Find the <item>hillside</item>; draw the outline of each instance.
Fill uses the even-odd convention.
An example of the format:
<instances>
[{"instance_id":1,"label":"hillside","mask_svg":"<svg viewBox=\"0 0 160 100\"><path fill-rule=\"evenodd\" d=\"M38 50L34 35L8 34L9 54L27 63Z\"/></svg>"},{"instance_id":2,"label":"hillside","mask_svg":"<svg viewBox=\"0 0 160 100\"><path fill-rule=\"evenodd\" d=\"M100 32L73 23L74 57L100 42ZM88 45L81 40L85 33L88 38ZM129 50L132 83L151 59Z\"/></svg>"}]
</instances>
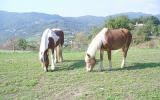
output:
<instances>
[{"instance_id":1,"label":"hillside","mask_svg":"<svg viewBox=\"0 0 160 100\"><path fill-rule=\"evenodd\" d=\"M137 18L141 16L151 16L153 14L147 14L140 12L127 12L129 13L124 13L116 14L115 16L125 15L129 17L131 19Z\"/></svg>"},{"instance_id":2,"label":"hillside","mask_svg":"<svg viewBox=\"0 0 160 100\"><path fill-rule=\"evenodd\" d=\"M1 36L0 39L0 43L4 43L6 40L11 38L15 36L16 37L30 38L35 39L39 39L42 33L45 28L50 28L57 27L63 29L66 35L70 35L74 34L78 32L84 32L87 34L88 34L92 26L102 26L104 22L104 20L108 18L110 16L102 17L94 16L86 15L88 16L72 17L65 17L53 14L53 15L41 13L32 12L30 13L20 13L12 12L0 11L0 32ZM147 16L151 14L138 13L134 12L130 12L128 13L123 13L112 15L111 16L116 16L123 15L127 15L130 19L137 18L141 16ZM158 15L156 16L160 18L160 16Z\"/></svg>"},{"instance_id":3,"label":"hillside","mask_svg":"<svg viewBox=\"0 0 160 100\"><path fill-rule=\"evenodd\" d=\"M0 34L4 37L0 37L0 42L7 40L9 38L13 37L14 35L17 37L23 37L27 38L28 37L37 36L41 35L42 31L46 28L50 28L57 27L62 28L65 32L67 34L74 34L77 32L83 31L87 33L92 26L102 25L102 22L103 24L105 18L103 17L89 16L75 17L77 18L71 17L64 17L57 15L53 15L38 13L34 12L30 13L20 13L8 12L0 11Z\"/></svg>"}]
</instances>

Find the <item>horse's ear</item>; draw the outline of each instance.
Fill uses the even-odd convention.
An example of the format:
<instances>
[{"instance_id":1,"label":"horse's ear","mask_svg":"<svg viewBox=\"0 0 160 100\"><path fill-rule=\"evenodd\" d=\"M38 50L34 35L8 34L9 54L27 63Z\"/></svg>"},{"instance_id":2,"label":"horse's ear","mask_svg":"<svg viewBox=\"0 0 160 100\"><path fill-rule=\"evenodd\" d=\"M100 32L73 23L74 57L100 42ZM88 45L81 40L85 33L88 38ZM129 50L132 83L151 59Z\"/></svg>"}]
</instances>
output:
<instances>
[{"instance_id":1,"label":"horse's ear","mask_svg":"<svg viewBox=\"0 0 160 100\"><path fill-rule=\"evenodd\" d=\"M87 52L87 55L90 59L90 56Z\"/></svg>"}]
</instances>

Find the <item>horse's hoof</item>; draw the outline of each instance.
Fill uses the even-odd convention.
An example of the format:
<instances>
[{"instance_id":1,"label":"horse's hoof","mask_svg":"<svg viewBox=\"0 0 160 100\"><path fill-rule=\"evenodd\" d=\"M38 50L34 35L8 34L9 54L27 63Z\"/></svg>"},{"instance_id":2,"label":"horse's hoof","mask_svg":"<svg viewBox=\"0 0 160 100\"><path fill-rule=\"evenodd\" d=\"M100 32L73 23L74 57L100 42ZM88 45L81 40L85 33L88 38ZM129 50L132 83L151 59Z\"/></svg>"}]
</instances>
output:
<instances>
[{"instance_id":1,"label":"horse's hoof","mask_svg":"<svg viewBox=\"0 0 160 100\"><path fill-rule=\"evenodd\" d=\"M58 63L58 60L54 60L54 63Z\"/></svg>"},{"instance_id":2,"label":"horse's hoof","mask_svg":"<svg viewBox=\"0 0 160 100\"><path fill-rule=\"evenodd\" d=\"M48 69L44 68L44 72L48 72Z\"/></svg>"},{"instance_id":3,"label":"horse's hoof","mask_svg":"<svg viewBox=\"0 0 160 100\"><path fill-rule=\"evenodd\" d=\"M51 69L51 71L55 71L57 69Z\"/></svg>"},{"instance_id":4,"label":"horse's hoof","mask_svg":"<svg viewBox=\"0 0 160 100\"><path fill-rule=\"evenodd\" d=\"M89 69L86 69L86 72L91 72L93 70Z\"/></svg>"},{"instance_id":5,"label":"horse's hoof","mask_svg":"<svg viewBox=\"0 0 160 100\"><path fill-rule=\"evenodd\" d=\"M59 68L56 67L52 68L51 66L51 71L55 71Z\"/></svg>"},{"instance_id":6,"label":"horse's hoof","mask_svg":"<svg viewBox=\"0 0 160 100\"><path fill-rule=\"evenodd\" d=\"M63 60L59 60L60 63L64 61Z\"/></svg>"},{"instance_id":7,"label":"horse's hoof","mask_svg":"<svg viewBox=\"0 0 160 100\"><path fill-rule=\"evenodd\" d=\"M86 72L91 72L91 70L86 70Z\"/></svg>"},{"instance_id":8,"label":"horse's hoof","mask_svg":"<svg viewBox=\"0 0 160 100\"><path fill-rule=\"evenodd\" d=\"M125 66L121 66L121 69L125 68Z\"/></svg>"}]
</instances>

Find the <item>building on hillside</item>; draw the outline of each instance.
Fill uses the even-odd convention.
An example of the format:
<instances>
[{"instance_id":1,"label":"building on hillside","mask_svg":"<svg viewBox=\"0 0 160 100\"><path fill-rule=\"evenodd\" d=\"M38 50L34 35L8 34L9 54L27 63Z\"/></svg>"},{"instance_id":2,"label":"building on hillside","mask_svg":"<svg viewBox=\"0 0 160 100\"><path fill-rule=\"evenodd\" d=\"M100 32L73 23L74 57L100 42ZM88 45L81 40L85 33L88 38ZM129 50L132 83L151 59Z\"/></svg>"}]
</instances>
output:
<instances>
[{"instance_id":1,"label":"building on hillside","mask_svg":"<svg viewBox=\"0 0 160 100\"><path fill-rule=\"evenodd\" d=\"M138 27L143 27L144 25L144 24L136 22L137 23L133 26Z\"/></svg>"}]
</instances>

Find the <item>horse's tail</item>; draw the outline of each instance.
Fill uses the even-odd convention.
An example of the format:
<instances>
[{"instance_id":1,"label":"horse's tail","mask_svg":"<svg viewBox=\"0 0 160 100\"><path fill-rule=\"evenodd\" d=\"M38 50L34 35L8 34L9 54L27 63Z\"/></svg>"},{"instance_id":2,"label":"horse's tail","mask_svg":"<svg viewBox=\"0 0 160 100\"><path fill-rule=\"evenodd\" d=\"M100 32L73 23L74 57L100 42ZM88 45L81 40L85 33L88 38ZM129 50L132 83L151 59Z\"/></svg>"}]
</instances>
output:
<instances>
[{"instance_id":1,"label":"horse's tail","mask_svg":"<svg viewBox=\"0 0 160 100\"><path fill-rule=\"evenodd\" d=\"M129 31L128 33L127 44L128 48L129 47L131 42L132 42L132 35Z\"/></svg>"},{"instance_id":2,"label":"horse's tail","mask_svg":"<svg viewBox=\"0 0 160 100\"><path fill-rule=\"evenodd\" d=\"M131 32L127 29L121 29L122 32L126 34L127 34L127 38L126 42L125 47L129 48L130 44L132 40L132 36Z\"/></svg>"},{"instance_id":3,"label":"horse's tail","mask_svg":"<svg viewBox=\"0 0 160 100\"><path fill-rule=\"evenodd\" d=\"M64 41L64 32L62 31L61 30L59 34L60 38L60 42L58 46L56 47L56 51L58 62L62 62L63 60L63 55L62 54Z\"/></svg>"},{"instance_id":4,"label":"horse's tail","mask_svg":"<svg viewBox=\"0 0 160 100\"><path fill-rule=\"evenodd\" d=\"M56 49L57 53L56 51L58 62L62 62L63 61L63 57L62 53L63 49L63 45L61 44L60 44L56 47L57 51Z\"/></svg>"}]
</instances>

